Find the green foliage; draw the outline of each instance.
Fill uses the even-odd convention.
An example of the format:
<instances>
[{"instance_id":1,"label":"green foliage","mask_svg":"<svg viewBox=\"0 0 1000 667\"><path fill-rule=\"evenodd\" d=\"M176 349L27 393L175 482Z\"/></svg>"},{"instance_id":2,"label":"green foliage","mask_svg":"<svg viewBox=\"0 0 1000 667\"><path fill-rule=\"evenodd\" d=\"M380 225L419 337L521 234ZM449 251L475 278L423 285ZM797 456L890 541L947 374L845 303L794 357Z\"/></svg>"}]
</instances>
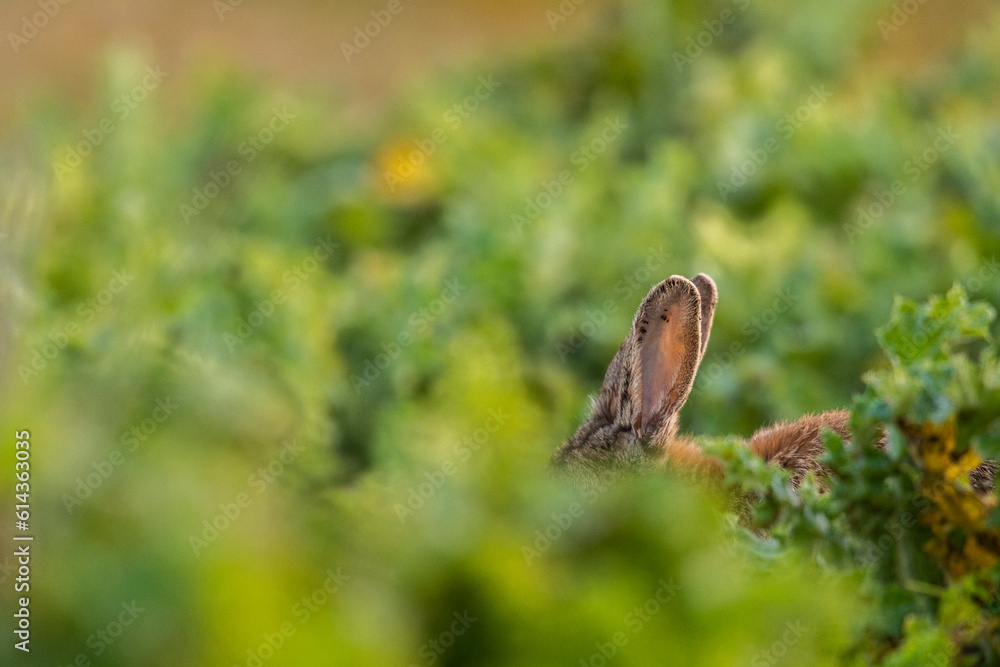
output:
<instances>
[{"instance_id":1,"label":"green foliage","mask_svg":"<svg viewBox=\"0 0 1000 667\"><path fill-rule=\"evenodd\" d=\"M936 297L920 306L904 299L897 300L890 322L877 333L892 368L867 374L868 390L856 400L852 422L856 442L847 447L836 434L828 434L826 464L831 472L820 492L814 480L795 494L786 484L787 473L762 464L733 442L718 446L729 464L726 483L736 493L759 497L751 524L763 528L786 549L804 549L830 568L864 574L864 592L876 610L853 651L868 664L947 664L961 656L962 664L994 664L1000 657L1000 640L996 615L1000 554L1000 535L989 520L996 498L978 493L970 485L969 474L981 462L976 445L1000 420L995 408L1000 392L992 381L997 348L988 334L995 310L981 302L970 303L958 285L944 297ZM972 339L981 341L977 359L965 345Z\"/></svg>"},{"instance_id":2,"label":"green foliage","mask_svg":"<svg viewBox=\"0 0 1000 667\"><path fill-rule=\"evenodd\" d=\"M982 457L1000 456L1000 357L987 333L993 311L955 290L923 307L898 300L889 326L879 330L897 293L921 301L958 281L974 299L999 304L1000 164L995 116L1000 79L997 19L980 21L937 69L902 79L880 68L878 22L893 12L888 3L680 3L625 1L585 39L511 61L484 63L426 82L371 125L358 124L337 104L228 72L178 70L67 171L57 168L146 71L141 53L113 54L96 101L79 110L59 96L30 105L21 148L40 169L0 173L4 310L0 341L1 433L32 430L33 520L38 536L32 596L38 662L143 665L629 664L686 665L988 664L997 657L997 552L988 501L971 493L967 476ZM756 497L756 530L713 493L669 477L651 476L578 493L545 473L548 456L575 428L648 287L668 275L713 275L721 297L708 349L682 428L706 436L747 433L769 421L855 403L853 444L829 439L832 478L793 489L731 439L717 450L730 465L726 483ZM735 7L733 21L698 55L678 61L709 23ZM132 600L145 611L111 644L97 638ZM446 115L492 77L500 84L463 117ZM293 118L258 149L250 147L285 105ZM9 641L0 646L0 663L17 660ZM13 478L3 474L0 493L13 496ZM240 173L220 186L232 160Z\"/></svg>"},{"instance_id":3,"label":"green foliage","mask_svg":"<svg viewBox=\"0 0 1000 667\"><path fill-rule=\"evenodd\" d=\"M933 299L927 306L918 309L912 302L902 299L895 304L892 321L877 332L880 344L893 364L891 371L871 372L865 380L882 399L869 407L873 414L892 413L918 423L929 421L943 423L963 410L976 408L989 388L984 386L981 374L995 374L995 366L990 358L981 360L953 356L954 349L967 339L988 339L990 325L996 313L987 303L978 303L969 308L963 290L958 285L946 297Z\"/></svg>"}]
</instances>

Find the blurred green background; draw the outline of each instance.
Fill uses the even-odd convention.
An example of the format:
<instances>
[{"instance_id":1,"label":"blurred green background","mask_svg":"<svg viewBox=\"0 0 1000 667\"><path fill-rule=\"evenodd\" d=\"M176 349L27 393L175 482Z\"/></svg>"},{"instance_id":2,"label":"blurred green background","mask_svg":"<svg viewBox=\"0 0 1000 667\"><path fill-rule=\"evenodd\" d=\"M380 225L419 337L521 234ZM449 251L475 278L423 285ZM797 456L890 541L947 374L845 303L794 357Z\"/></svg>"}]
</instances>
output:
<instances>
[{"instance_id":1,"label":"blurred green background","mask_svg":"<svg viewBox=\"0 0 1000 667\"><path fill-rule=\"evenodd\" d=\"M837 665L869 613L856 576L832 574L793 556L769 567L732 548L712 497L679 481L655 479L584 496L546 476L547 459L580 421L646 290L670 274L710 273L721 291L712 337L681 427L697 435L748 434L765 422L849 405L864 371L882 364L873 330L887 320L894 294L921 300L960 281L972 298L1000 304L1000 17L991 3L745 0L699 3L653 1L517 3L192 3L7 3L0 11L5 31L0 172L0 428L11 465L15 430L30 429L32 448L32 653L23 656L5 631L2 664L211 665ZM13 464L0 477L5 508L0 537L12 544ZM0 556L5 629L13 611L12 548ZM34 35L25 20L50 11ZM944 664L929 650L915 664Z\"/></svg>"}]
</instances>

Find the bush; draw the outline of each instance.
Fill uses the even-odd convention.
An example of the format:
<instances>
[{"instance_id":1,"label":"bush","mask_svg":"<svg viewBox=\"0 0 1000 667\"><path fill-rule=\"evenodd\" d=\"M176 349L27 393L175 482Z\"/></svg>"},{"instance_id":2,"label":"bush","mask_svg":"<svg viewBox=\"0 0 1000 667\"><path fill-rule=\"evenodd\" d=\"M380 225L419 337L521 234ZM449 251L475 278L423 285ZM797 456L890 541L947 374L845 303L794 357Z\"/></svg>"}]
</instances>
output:
<instances>
[{"instance_id":1,"label":"bush","mask_svg":"<svg viewBox=\"0 0 1000 667\"><path fill-rule=\"evenodd\" d=\"M919 307L904 298L896 302L890 323L878 330L878 339L892 367L866 375L867 391L857 398L852 415L853 446L848 447L832 432L826 439L831 477L823 480L825 492L814 483L796 494L784 484L785 472L756 462L737 446L723 444L719 449L730 462L727 483L738 493L751 492L762 501L755 508L755 526L766 529L786 550L803 549L828 568L864 574L864 595L872 600L875 611L852 650L870 664L964 664L992 664L1000 659L997 626L1000 535L996 528L996 496L973 489L974 469L991 488L996 465L980 456L997 457L998 350L988 331L996 312L983 302L971 303L958 285L944 297L936 297ZM875 445L881 433L885 435L885 449Z\"/></svg>"},{"instance_id":2,"label":"bush","mask_svg":"<svg viewBox=\"0 0 1000 667\"><path fill-rule=\"evenodd\" d=\"M923 307L899 301L889 326L873 337L897 294L920 301L958 281L970 298L998 303L997 24L994 16L963 37L942 67L904 79L878 66L879 22L893 13L886 3L677 3L625 1L584 42L437 77L366 127L314 97L224 70L176 71L81 155L78 146L148 73L141 52L112 53L94 105L78 110L58 95L31 103L17 148L30 158L21 170L0 164L3 222L2 432L32 431L32 521L38 532L31 595L38 662L113 664L618 664L769 665L988 663L996 658L996 530L990 501L971 493L967 477L981 457L996 457L996 350L987 333L992 311L955 291ZM715 446L732 464L731 484L762 497L756 516L771 538L741 528L718 495L666 475L627 481L582 495L546 475L547 457L575 428L649 285L671 274L714 276L721 293L713 334L682 428L710 438L845 404L858 392L851 447L830 439L832 479L792 494L776 471L745 457L733 440ZM880 429L888 429L887 452L873 448ZM14 478L4 474L0 490L10 499ZM712 43L687 52L707 29Z\"/></svg>"}]
</instances>

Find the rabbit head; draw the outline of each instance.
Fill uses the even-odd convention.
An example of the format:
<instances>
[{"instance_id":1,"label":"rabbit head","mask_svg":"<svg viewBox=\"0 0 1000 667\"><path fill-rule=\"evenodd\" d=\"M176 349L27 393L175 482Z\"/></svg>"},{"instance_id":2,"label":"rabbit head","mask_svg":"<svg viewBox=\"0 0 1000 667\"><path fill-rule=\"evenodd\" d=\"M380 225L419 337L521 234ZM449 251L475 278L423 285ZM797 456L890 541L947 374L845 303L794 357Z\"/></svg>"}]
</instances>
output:
<instances>
[{"instance_id":1,"label":"rabbit head","mask_svg":"<svg viewBox=\"0 0 1000 667\"><path fill-rule=\"evenodd\" d=\"M677 440L678 414L690 392L707 344L717 299L716 285L708 275L700 274L692 280L675 275L654 286L639 306L630 330L607 370L599 395L593 403L589 417L576 433L553 457L552 465L579 472L599 474L608 470L637 470L651 466L673 456L700 458L693 443Z\"/></svg>"}]
</instances>

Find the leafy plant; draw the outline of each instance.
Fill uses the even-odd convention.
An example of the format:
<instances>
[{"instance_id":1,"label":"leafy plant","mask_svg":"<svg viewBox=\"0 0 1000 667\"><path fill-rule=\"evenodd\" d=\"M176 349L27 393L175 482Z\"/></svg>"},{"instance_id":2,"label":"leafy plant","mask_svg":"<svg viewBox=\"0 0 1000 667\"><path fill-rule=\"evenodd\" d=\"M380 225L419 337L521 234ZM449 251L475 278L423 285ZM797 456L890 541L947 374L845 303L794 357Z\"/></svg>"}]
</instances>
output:
<instances>
[{"instance_id":1,"label":"leafy plant","mask_svg":"<svg viewBox=\"0 0 1000 667\"><path fill-rule=\"evenodd\" d=\"M761 498L753 513L752 525L766 530L786 549L804 549L829 567L864 573L865 593L873 599L875 610L853 651L869 663L908 664L938 654L970 664L993 664L1000 655L996 604L1000 574L1000 533L995 526L996 497L975 488L974 482L991 487L996 465L980 457L995 454L994 433L1000 424L997 349L988 329L996 312L985 302L969 302L959 285L922 305L898 298L889 323L876 332L890 366L865 375L867 390L857 398L852 415L853 443L847 445L833 433L826 434L830 478L811 480L796 494L783 482L787 474L757 461L733 444L720 446L720 453L731 463L726 482L733 491Z\"/></svg>"}]
</instances>

